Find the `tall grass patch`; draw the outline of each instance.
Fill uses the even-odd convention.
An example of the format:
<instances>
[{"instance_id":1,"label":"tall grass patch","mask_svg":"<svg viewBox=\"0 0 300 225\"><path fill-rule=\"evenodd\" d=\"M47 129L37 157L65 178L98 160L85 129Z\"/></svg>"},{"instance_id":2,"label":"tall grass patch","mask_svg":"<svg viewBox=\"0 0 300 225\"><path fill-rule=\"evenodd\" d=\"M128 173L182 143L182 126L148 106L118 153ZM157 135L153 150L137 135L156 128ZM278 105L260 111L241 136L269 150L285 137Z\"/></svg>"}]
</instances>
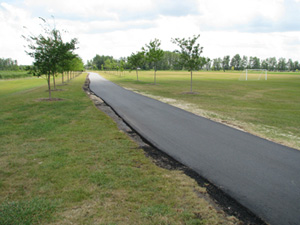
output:
<instances>
[{"instance_id":1,"label":"tall grass patch","mask_svg":"<svg viewBox=\"0 0 300 225\"><path fill-rule=\"evenodd\" d=\"M0 79L17 79L28 77L32 77L32 74L28 73L28 71L1 71L0 69Z\"/></svg>"}]
</instances>

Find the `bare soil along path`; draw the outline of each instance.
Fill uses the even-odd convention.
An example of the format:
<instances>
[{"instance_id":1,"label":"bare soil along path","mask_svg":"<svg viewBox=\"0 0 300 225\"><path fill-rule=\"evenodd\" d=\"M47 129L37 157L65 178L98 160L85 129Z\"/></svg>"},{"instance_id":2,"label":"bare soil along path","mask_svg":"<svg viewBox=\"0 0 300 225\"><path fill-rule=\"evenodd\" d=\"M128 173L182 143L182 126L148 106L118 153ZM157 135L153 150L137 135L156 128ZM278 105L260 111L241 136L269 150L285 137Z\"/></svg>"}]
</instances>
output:
<instances>
[{"instance_id":1,"label":"bare soil along path","mask_svg":"<svg viewBox=\"0 0 300 225\"><path fill-rule=\"evenodd\" d=\"M219 123L207 119L158 101L135 93L125 89L103 78L97 74L91 73L89 77L91 90L100 97L118 113L128 124L149 142L178 161L189 167L218 187L269 224L300 224L300 151L280 145Z\"/></svg>"}]
</instances>

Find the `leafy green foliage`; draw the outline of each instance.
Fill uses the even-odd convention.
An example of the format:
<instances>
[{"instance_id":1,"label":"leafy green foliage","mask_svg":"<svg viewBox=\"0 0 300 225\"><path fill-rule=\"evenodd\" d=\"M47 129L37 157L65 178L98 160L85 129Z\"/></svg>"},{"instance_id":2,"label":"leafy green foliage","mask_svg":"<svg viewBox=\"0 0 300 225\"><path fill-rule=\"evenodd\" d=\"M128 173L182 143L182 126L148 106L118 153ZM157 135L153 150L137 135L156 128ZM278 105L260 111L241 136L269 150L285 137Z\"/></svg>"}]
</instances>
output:
<instances>
[{"instance_id":1,"label":"leafy green foliage","mask_svg":"<svg viewBox=\"0 0 300 225\"><path fill-rule=\"evenodd\" d=\"M180 59L179 63L184 66L184 68L188 70L189 71L194 71L199 69L204 64L205 60L202 56L201 58L201 54L203 51L203 46L202 48L198 42L196 45L197 39L201 36L199 35L195 36L192 37L194 38L187 38L189 39L181 38L183 39L178 38L172 39L172 42L180 47L180 51L177 50L176 52L180 53Z\"/></svg>"},{"instance_id":2,"label":"leafy green foliage","mask_svg":"<svg viewBox=\"0 0 300 225\"><path fill-rule=\"evenodd\" d=\"M146 61L147 61L154 64L154 84L156 84L156 79L157 63L163 58L164 52L160 47L161 43L160 40L156 39L154 41L150 41L150 43L148 44L146 44L146 49L144 46L142 49L145 53L146 57Z\"/></svg>"},{"instance_id":3,"label":"leafy green foliage","mask_svg":"<svg viewBox=\"0 0 300 225\"><path fill-rule=\"evenodd\" d=\"M17 60L14 60L10 58L4 59L6 58L0 58L0 71L3 70L11 70L15 71L19 70L19 69L18 65Z\"/></svg>"},{"instance_id":4,"label":"leafy green foliage","mask_svg":"<svg viewBox=\"0 0 300 225\"><path fill-rule=\"evenodd\" d=\"M77 43L77 39L73 39L69 42L63 42L61 32L55 28L49 29L44 25L44 33L37 36L29 35L29 37L22 36L29 42L28 47L30 51L25 52L34 59L33 67L32 71L33 75L38 76L45 75L48 83L49 98L51 99L51 95L50 76L52 75L54 80L56 73L65 71L71 67L72 63L68 63L73 60L76 56L73 52ZM47 21L41 18L44 23Z\"/></svg>"},{"instance_id":5,"label":"leafy green foliage","mask_svg":"<svg viewBox=\"0 0 300 225\"><path fill-rule=\"evenodd\" d=\"M136 73L137 81L139 80L138 77L138 69L143 65L145 61L144 52L142 51L140 52L134 53L133 52L129 58L128 56L128 62L131 68L136 70Z\"/></svg>"},{"instance_id":6,"label":"leafy green foliage","mask_svg":"<svg viewBox=\"0 0 300 225\"><path fill-rule=\"evenodd\" d=\"M200 36L200 35L195 36L194 34L193 38L187 38L189 39L181 38L183 39L177 38L170 40L175 44L176 44L180 47L180 51L176 51L181 54L180 55L180 59L179 64L180 64L189 71L191 72L191 81L190 90L192 93L192 71L199 70L205 63L206 62L204 57L201 57L201 53L203 52L203 48L202 46L201 48L199 43L196 44L197 40Z\"/></svg>"}]
</instances>

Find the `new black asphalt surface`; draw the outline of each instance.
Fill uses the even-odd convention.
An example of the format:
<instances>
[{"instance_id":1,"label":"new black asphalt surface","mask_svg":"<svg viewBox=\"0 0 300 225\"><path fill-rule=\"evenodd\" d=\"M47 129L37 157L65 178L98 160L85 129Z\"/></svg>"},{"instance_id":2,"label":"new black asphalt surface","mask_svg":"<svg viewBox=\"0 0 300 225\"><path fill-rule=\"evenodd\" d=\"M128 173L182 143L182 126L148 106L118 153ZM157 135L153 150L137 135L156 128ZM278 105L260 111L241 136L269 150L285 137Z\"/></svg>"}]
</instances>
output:
<instances>
[{"instance_id":1,"label":"new black asphalt surface","mask_svg":"<svg viewBox=\"0 0 300 225\"><path fill-rule=\"evenodd\" d=\"M91 90L108 104L134 129L149 142L175 159L197 172L254 213L268 223L284 225L289 224L300 224L300 151L283 146L244 132L204 118L150 98L135 93L125 89L103 78L97 74L91 73L89 77Z\"/></svg>"}]
</instances>

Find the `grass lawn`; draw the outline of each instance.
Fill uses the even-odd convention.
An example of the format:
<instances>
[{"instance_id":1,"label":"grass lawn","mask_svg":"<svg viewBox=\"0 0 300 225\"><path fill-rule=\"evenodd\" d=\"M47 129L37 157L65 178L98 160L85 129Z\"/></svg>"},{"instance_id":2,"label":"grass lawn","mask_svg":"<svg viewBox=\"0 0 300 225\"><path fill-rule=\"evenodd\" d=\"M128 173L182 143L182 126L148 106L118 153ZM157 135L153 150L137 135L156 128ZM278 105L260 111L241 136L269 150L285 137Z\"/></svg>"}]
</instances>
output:
<instances>
[{"instance_id":1,"label":"grass lawn","mask_svg":"<svg viewBox=\"0 0 300 225\"><path fill-rule=\"evenodd\" d=\"M136 81L136 74L134 70L131 73L127 72L122 76L99 72L105 77L120 85L149 96L211 119L234 126L251 133L283 144L295 148L300 149L300 73L274 73L268 72L268 81L262 80L238 81L242 72L193 72L193 91L198 94L189 94L183 93L190 91L190 74L186 71L157 71L157 85L152 85L154 71L139 71L139 82Z\"/></svg>"},{"instance_id":2,"label":"grass lawn","mask_svg":"<svg viewBox=\"0 0 300 225\"><path fill-rule=\"evenodd\" d=\"M223 213L218 212L203 199L198 197L199 192L205 193L205 189L199 187L196 182L178 171L169 171L155 166L139 147L122 132L118 130L116 124L107 116L96 108L92 102L82 90L82 86L86 76L83 74L66 85L61 87L63 91L53 92L53 97L65 99L62 101L38 101L39 98L47 98L46 81L38 78L0 81L0 214L0 224L223 224L228 224L237 221L233 218L226 218ZM171 89L168 79L158 81L162 83L156 87L150 86L145 83L135 84L129 76L123 79L125 83L135 86L161 89L165 86ZM182 95L182 98L194 97ZM181 89L174 91L180 93Z\"/></svg>"}]
</instances>

